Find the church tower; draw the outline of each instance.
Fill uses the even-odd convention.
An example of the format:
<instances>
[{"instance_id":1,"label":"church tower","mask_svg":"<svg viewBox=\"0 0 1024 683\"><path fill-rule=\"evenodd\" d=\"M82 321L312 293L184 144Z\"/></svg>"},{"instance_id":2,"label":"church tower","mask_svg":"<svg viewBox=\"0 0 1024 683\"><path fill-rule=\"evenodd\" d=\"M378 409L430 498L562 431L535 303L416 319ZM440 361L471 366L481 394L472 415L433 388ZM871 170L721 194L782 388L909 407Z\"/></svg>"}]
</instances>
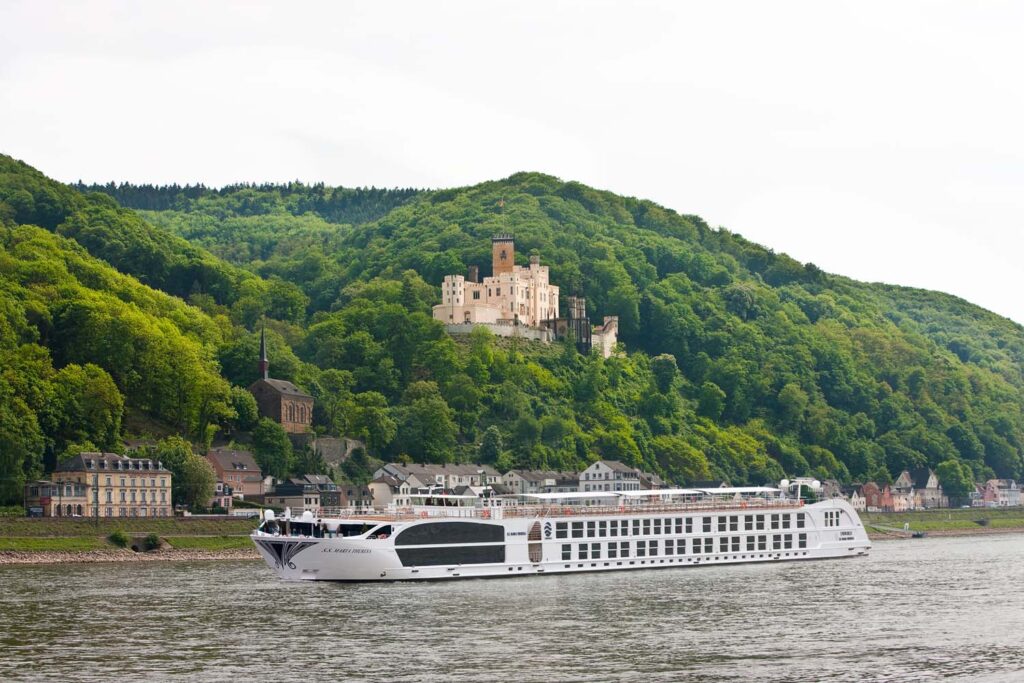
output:
<instances>
[{"instance_id":1,"label":"church tower","mask_svg":"<svg viewBox=\"0 0 1024 683\"><path fill-rule=\"evenodd\" d=\"M504 273L513 273L515 261L514 239L512 234L505 234L499 234L492 237L492 275L496 277Z\"/></svg>"},{"instance_id":2,"label":"church tower","mask_svg":"<svg viewBox=\"0 0 1024 683\"><path fill-rule=\"evenodd\" d=\"M265 326L261 329L260 346L260 357L258 363L258 371L261 378L265 380L269 378L269 361L267 355L265 335Z\"/></svg>"}]
</instances>

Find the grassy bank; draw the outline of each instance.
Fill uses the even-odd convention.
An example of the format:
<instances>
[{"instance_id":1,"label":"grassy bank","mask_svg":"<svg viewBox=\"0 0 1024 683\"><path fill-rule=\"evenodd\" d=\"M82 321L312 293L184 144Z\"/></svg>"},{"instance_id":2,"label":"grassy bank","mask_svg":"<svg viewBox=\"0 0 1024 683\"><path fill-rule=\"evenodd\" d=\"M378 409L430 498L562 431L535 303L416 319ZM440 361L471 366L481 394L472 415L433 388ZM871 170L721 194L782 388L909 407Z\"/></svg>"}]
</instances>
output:
<instances>
[{"instance_id":1,"label":"grassy bank","mask_svg":"<svg viewBox=\"0 0 1024 683\"><path fill-rule=\"evenodd\" d=\"M861 517L865 524L876 524L889 527L902 528L906 523L914 531L961 531L966 533L987 528L994 529L1019 529L1024 531L1024 508L1004 508L1000 509L982 508L948 509L917 511L902 513L862 513Z\"/></svg>"},{"instance_id":2,"label":"grassy bank","mask_svg":"<svg viewBox=\"0 0 1024 683\"><path fill-rule=\"evenodd\" d=\"M103 538L95 537L0 537L0 552L6 551L23 552L80 552L102 550L113 551L117 549Z\"/></svg>"},{"instance_id":3,"label":"grassy bank","mask_svg":"<svg viewBox=\"0 0 1024 683\"><path fill-rule=\"evenodd\" d=\"M95 520L82 518L45 518L35 519L23 518L0 518L0 539L7 537L104 537L119 529L131 535L142 535L153 533L162 536L225 536L246 535L258 525L258 519L226 518L126 518L100 519L97 527Z\"/></svg>"}]
</instances>

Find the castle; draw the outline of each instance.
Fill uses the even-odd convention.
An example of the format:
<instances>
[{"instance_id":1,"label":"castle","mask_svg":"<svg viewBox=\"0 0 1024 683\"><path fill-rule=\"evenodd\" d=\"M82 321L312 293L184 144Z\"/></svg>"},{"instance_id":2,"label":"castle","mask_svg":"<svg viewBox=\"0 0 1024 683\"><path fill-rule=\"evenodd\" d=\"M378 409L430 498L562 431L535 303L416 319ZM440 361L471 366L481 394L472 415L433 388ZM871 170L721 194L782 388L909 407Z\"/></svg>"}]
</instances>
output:
<instances>
[{"instance_id":1,"label":"castle","mask_svg":"<svg viewBox=\"0 0 1024 683\"><path fill-rule=\"evenodd\" d=\"M586 317L585 299L568 296L569 316L563 319L559 314L559 287L549 282L549 267L540 265L539 256L531 255L528 266L515 265L515 240L509 233L492 236L492 275L480 280L478 266L470 266L467 275L446 275L442 283L442 303L433 307L433 317L445 324L450 333L467 333L476 325L486 326L500 336L515 336L547 342L554 338L562 338L571 330L581 351L589 352L592 346L598 347L604 357L609 357L617 339L617 317L606 316L603 325L591 327Z\"/></svg>"}]
</instances>

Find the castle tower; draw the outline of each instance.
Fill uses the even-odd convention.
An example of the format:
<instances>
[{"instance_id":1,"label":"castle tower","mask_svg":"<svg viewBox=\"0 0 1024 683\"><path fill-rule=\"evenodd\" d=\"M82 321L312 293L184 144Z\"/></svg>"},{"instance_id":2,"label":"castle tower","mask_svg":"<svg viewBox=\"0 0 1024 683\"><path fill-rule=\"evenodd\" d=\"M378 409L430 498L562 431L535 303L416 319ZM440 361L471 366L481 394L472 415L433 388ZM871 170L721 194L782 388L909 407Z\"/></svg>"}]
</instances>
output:
<instances>
[{"instance_id":1,"label":"castle tower","mask_svg":"<svg viewBox=\"0 0 1024 683\"><path fill-rule=\"evenodd\" d=\"M265 326L261 329L260 346L260 356L258 364L258 371L262 379L269 379L269 361L267 357L265 334Z\"/></svg>"},{"instance_id":2,"label":"castle tower","mask_svg":"<svg viewBox=\"0 0 1024 683\"><path fill-rule=\"evenodd\" d=\"M504 233L492 236L492 275L496 277L504 273L512 273L515 261L514 239L511 234Z\"/></svg>"}]
</instances>

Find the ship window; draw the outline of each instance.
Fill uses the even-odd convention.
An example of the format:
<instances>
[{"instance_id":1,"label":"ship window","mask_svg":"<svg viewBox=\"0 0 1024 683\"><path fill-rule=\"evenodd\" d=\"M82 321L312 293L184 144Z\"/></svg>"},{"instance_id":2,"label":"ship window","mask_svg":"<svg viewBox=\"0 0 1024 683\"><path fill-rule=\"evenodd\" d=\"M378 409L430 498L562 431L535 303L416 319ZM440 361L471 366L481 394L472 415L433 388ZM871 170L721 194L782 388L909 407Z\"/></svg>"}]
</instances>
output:
<instances>
[{"instance_id":1,"label":"ship window","mask_svg":"<svg viewBox=\"0 0 1024 683\"><path fill-rule=\"evenodd\" d=\"M690 535L693 531L693 518L689 517L685 519L685 533Z\"/></svg>"},{"instance_id":2,"label":"ship window","mask_svg":"<svg viewBox=\"0 0 1024 683\"><path fill-rule=\"evenodd\" d=\"M504 543L504 528L498 525L473 522L451 521L422 523L407 528L397 535L395 543L397 546L410 545L425 545L483 543Z\"/></svg>"},{"instance_id":3,"label":"ship window","mask_svg":"<svg viewBox=\"0 0 1024 683\"><path fill-rule=\"evenodd\" d=\"M729 531L738 531L738 516L731 516L729 519Z\"/></svg>"},{"instance_id":4,"label":"ship window","mask_svg":"<svg viewBox=\"0 0 1024 683\"><path fill-rule=\"evenodd\" d=\"M591 543L591 559L601 559L601 543Z\"/></svg>"},{"instance_id":5,"label":"ship window","mask_svg":"<svg viewBox=\"0 0 1024 683\"><path fill-rule=\"evenodd\" d=\"M646 557L646 544L642 541L638 541L636 548L636 557Z\"/></svg>"},{"instance_id":6,"label":"ship window","mask_svg":"<svg viewBox=\"0 0 1024 683\"><path fill-rule=\"evenodd\" d=\"M744 517L744 530L748 531L753 530L753 517L749 515Z\"/></svg>"},{"instance_id":7,"label":"ship window","mask_svg":"<svg viewBox=\"0 0 1024 683\"><path fill-rule=\"evenodd\" d=\"M630 546L629 542L620 542L619 545L620 557L627 558L630 554Z\"/></svg>"},{"instance_id":8,"label":"ship window","mask_svg":"<svg viewBox=\"0 0 1024 683\"><path fill-rule=\"evenodd\" d=\"M607 521L600 521L598 524L598 534L600 537L604 537L608 535L607 528Z\"/></svg>"},{"instance_id":9,"label":"ship window","mask_svg":"<svg viewBox=\"0 0 1024 683\"><path fill-rule=\"evenodd\" d=\"M667 539L665 542L665 547L664 551L666 555L671 555L675 554L675 541L672 539Z\"/></svg>"},{"instance_id":10,"label":"ship window","mask_svg":"<svg viewBox=\"0 0 1024 683\"><path fill-rule=\"evenodd\" d=\"M661 534L661 519L654 519L653 528L653 533L657 535Z\"/></svg>"},{"instance_id":11,"label":"ship window","mask_svg":"<svg viewBox=\"0 0 1024 683\"><path fill-rule=\"evenodd\" d=\"M608 559L617 559L617 552L618 548L617 543L608 543L607 554Z\"/></svg>"},{"instance_id":12,"label":"ship window","mask_svg":"<svg viewBox=\"0 0 1024 683\"><path fill-rule=\"evenodd\" d=\"M772 535L772 550L781 550L781 535Z\"/></svg>"},{"instance_id":13,"label":"ship window","mask_svg":"<svg viewBox=\"0 0 1024 683\"><path fill-rule=\"evenodd\" d=\"M614 537L618 535L618 520L611 520L609 523L610 528L609 533L610 536Z\"/></svg>"},{"instance_id":14,"label":"ship window","mask_svg":"<svg viewBox=\"0 0 1024 683\"><path fill-rule=\"evenodd\" d=\"M572 522L572 538L583 538L583 522Z\"/></svg>"},{"instance_id":15,"label":"ship window","mask_svg":"<svg viewBox=\"0 0 1024 683\"><path fill-rule=\"evenodd\" d=\"M571 548L572 548L571 544L562 544L562 561L571 560Z\"/></svg>"},{"instance_id":16,"label":"ship window","mask_svg":"<svg viewBox=\"0 0 1024 683\"><path fill-rule=\"evenodd\" d=\"M746 536L746 548L747 552L755 550L755 536Z\"/></svg>"},{"instance_id":17,"label":"ship window","mask_svg":"<svg viewBox=\"0 0 1024 683\"><path fill-rule=\"evenodd\" d=\"M805 514L801 512L802 513L797 513L796 518L796 528L805 528Z\"/></svg>"},{"instance_id":18,"label":"ship window","mask_svg":"<svg viewBox=\"0 0 1024 683\"><path fill-rule=\"evenodd\" d=\"M643 535L649 535L651 532L651 519L643 519Z\"/></svg>"},{"instance_id":19,"label":"ship window","mask_svg":"<svg viewBox=\"0 0 1024 683\"><path fill-rule=\"evenodd\" d=\"M648 543L648 552L650 556L656 556L658 553L658 540L650 540Z\"/></svg>"},{"instance_id":20,"label":"ship window","mask_svg":"<svg viewBox=\"0 0 1024 683\"><path fill-rule=\"evenodd\" d=\"M741 537L737 536L732 537L732 542L731 547L733 552L740 552L740 538Z\"/></svg>"},{"instance_id":21,"label":"ship window","mask_svg":"<svg viewBox=\"0 0 1024 683\"><path fill-rule=\"evenodd\" d=\"M717 517L717 528L719 532L723 532L727 530L727 518L723 516Z\"/></svg>"},{"instance_id":22,"label":"ship window","mask_svg":"<svg viewBox=\"0 0 1024 683\"><path fill-rule=\"evenodd\" d=\"M587 537L590 538L594 537L596 534L596 524L593 520L587 523Z\"/></svg>"},{"instance_id":23,"label":"ship window","mask_svg":"<svg viewBox=\"0 0 1024 683\"><path fill-rule=\"evenodd\" d=\"M702 554L702 539L696 537L693 544L693 554Z\"/></svg>"},{"instance_id":24,"label":"ship window","mask_svg":"<svg viewBox=\"0 0 1024 683\"><path fill-rule=\"evenodd\" d=\"M636 536L640 536L640 520L634 519L632 522L632 535Z\"/></svg>"},{"instance_id":25,"label":"ship window","mask_svg":"<svg viewBox=\"0 0 1024 683\"><path fill-rule=\"evenodd\" d=\"M784 549L792 549L792 534L785 534L783 537Z\"/></svg>"},{"instance_id":26,"label":"ship window","mask_svg":"<svg viewBox=\"0 0 1024 683\"><path fill-rule=\"evenodd\" d=\"M790 529L790 514L783 514L781 519L782 525L782 529Z\"/></svg>"},{"instance_id":27,"label":"ship window","mask_svg":"<svg viewBox=\"0 0 1024 683\"><path fill-rule=\"evenodd\" d=\"M710 533L712 525L712 517L703 517L702 521L703 533Z\"/></svg>"},{"instance_id":28,"label":"ship window","mask_svg":"<svg viewBox=\"0 0 1024 683\"><path fill-rule=\"evenodd\" d=\"M719 552L727 552L729 549L729 537L719 537Z\"/></svg>"},{"instance_id":29,"label":"ship window","mask_svg":"<svg viewBox=\"0 0 1024 683\"><path fill-rule=\"evenodd\" d=\"M704 550L705 554L713 553L713 538L704 538Z\"/></svg>"},{"instance_id":30,"label":"ship window","mask_svg":"<svg viewBox=\"0 0 1024 683\"><path fill-rule=\"evenodd\" d=\"M765 530L765 517L762 513L762 515L756 515L756 530Z\"/></svg>"},{"instance_id":31,"label":"ship window","mask_svg":"<svg viewBox=\"0 0 1024 683\"><path fill-rule=\"evenodd\" d=\"M763 535L757 536L758 542L758 550L763 551L767 550L767 536Z\"/></svg>"},{"instance_id":32,"label":"ship window","mask_svg":"<svg viewBox=\"0 0 1024 683\"><path fill-rule=\"evenodd\" d=\"M774 513L771 517L771 529L774 530L779 529L779 515Z\"/></svg>"},{"instance_id":33,"label":"ship window","mask_svg":"<svg viewBox=\"0 0 1024 683\"><path fill-rule=\"evenodd\" d=\"M563 539L568 537L568 523L564 522L556 522L556 538Z\"/></svg>"},{"instance_id":34,"label":"ship window","mask_svg":"<svg viewBox=\"0 0 1024 683\"><path fill-rule=\"evenodd\" d=\"M807 533L800 533L798 536L798 548L807 548Z\"/></svg>"},{"instance_id":35,"label":"ship window","mask_svg":"<svg viewBox=\"0 0 1024 683\"><path fill-rule=\"evenodd\" d=\"M581 543L578 547L578 560L584 560L588 559L588 552L589 546L585 543Z\"/></svg>"},{"instance_id":36,"label":"ship window","mask_svg":"<svg viewBox=\"0 0 1024 683\"><path fill-rule=\"evenodd\" d=\"M675 534L683 534L682 518L675 518Z\"/></svg>"}]
</instances>

